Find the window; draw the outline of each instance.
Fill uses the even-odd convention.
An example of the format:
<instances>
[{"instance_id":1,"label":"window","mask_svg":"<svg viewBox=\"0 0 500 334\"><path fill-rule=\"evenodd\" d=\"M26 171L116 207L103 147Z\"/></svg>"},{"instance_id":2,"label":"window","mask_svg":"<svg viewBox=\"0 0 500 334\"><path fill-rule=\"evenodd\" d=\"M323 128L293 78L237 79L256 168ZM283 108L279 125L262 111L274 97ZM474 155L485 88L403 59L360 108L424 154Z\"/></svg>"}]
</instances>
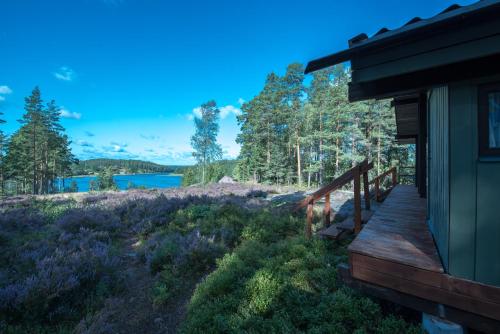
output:
<instances>
[{"instance_id":1,"label":"window","mask_svg":"<svg viewBox=\"0 0 500 334\"><path fill-rule=\"evenodd\" d=\"M500 156L500 84L496 84L494 85L489 85L480 87L479 94L479 118L478 116L479 124L479 151L481 156Z\"/></svg>"}]
</instances>

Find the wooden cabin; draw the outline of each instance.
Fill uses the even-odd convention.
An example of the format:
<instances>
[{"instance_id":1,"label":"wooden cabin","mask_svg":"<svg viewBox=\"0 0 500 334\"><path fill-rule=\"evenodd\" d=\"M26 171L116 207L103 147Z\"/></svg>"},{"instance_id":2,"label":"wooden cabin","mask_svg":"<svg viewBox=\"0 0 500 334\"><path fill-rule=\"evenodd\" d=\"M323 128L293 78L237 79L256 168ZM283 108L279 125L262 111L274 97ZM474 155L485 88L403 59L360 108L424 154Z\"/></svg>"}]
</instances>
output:
<instances>
[{"instance_id":1,"label":"wooden cabin","mask_svg":"<svg viewBox=\"0 0 500 334\"><path fill-rule=\"evenodd\" d=\"M453 5L435 16L427 19L414 18L403 26L393 30L383 28L371 37L361 34L349 40L347 49L310 62L305 73L321 69L350 60L352 77L349 87L349 99L353 101L391 98L396 113L397 139L404 143L415 143L417 155L416 186L397 185L349 247L349 265L338 269L347 283L368 293L485 332L500 332L500 0L485 0L466 6Z\"/></svg>"}]
</instances>

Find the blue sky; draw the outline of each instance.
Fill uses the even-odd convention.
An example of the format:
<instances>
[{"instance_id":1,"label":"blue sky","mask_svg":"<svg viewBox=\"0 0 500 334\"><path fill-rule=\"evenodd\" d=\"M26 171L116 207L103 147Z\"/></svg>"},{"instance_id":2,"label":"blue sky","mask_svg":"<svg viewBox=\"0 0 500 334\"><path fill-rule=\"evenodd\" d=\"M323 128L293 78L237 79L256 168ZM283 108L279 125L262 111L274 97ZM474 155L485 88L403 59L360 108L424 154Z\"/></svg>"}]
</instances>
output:
<instances>
[{"instance_id":1,"label":"blue sky","mask_svg":"<svg viewBox=\"0 0 500 334\"><path fill-rule=\"evenodd\" d=\"M190 137L194 131L195 107L213 98L224 111L220 124L219 140L227 157L236 157L239 151L235 138L239 130L236 119L242 101L251 99L261 89L267 73L274 71L282 74L289 63L307 61L345 48L348 39L362 32L373 33L385 26L391 28L397 27L415 16L430 17L455 2L443 0L370 1L366 0L336 1L309 0L305 1L219 1L103 0L0 0L0 108L8 122L2 129L11 134L18 126L17 120L23 114L23 99L35 85L39 86L45 99L55 99L62 108L63 124L72 140L73 152L81 159L101 157L144 159L167 164L190 164L194 162L191 156ZM454 1L460 4L469 4L475 1Z\"/></svg>"}]
</instances>

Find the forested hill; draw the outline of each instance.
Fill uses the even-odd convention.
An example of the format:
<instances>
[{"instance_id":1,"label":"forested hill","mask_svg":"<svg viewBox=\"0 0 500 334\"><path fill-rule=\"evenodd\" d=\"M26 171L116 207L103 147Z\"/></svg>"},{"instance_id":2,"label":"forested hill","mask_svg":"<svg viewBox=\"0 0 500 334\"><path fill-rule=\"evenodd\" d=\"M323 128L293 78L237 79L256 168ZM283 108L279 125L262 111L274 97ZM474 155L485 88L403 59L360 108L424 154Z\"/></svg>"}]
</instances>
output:
<instances>
[{"instance_id":1,"label":"forested hill","mask_svg":"<svg viewBox=\"0 0 500 334\"><path fill-rule=\"evenodd\" d=\"M72 171L73 175L82 175L95 174L106 169L110 169L115 173L127 174L128 173L173 173L181 166L170 166L162 165L151 162L139 160L109 159L91 159L78 162L80 163L72 165Z\"/></svg>"}]
</instances>

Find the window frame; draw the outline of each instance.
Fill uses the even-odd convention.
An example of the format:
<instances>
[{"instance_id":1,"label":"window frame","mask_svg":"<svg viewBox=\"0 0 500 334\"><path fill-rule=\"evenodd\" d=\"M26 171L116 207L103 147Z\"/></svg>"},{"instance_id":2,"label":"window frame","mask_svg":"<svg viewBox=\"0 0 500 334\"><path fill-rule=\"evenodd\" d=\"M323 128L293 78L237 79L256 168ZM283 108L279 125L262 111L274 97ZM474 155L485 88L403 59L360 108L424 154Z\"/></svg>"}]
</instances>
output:
<instances>
[{"instance_id":1,"label":"window frame","mask_svg":"<svg viewBox=\"0 0 500 334\"><path fill-rule=\"evenodd\" d=\"M500 147L494 148L489 148L489 107L488 94L494 92L500 93L500 81L495 83L479 86L478 91L478 127L479 157L500 157Z\"/></svg>"}]
</instances>

